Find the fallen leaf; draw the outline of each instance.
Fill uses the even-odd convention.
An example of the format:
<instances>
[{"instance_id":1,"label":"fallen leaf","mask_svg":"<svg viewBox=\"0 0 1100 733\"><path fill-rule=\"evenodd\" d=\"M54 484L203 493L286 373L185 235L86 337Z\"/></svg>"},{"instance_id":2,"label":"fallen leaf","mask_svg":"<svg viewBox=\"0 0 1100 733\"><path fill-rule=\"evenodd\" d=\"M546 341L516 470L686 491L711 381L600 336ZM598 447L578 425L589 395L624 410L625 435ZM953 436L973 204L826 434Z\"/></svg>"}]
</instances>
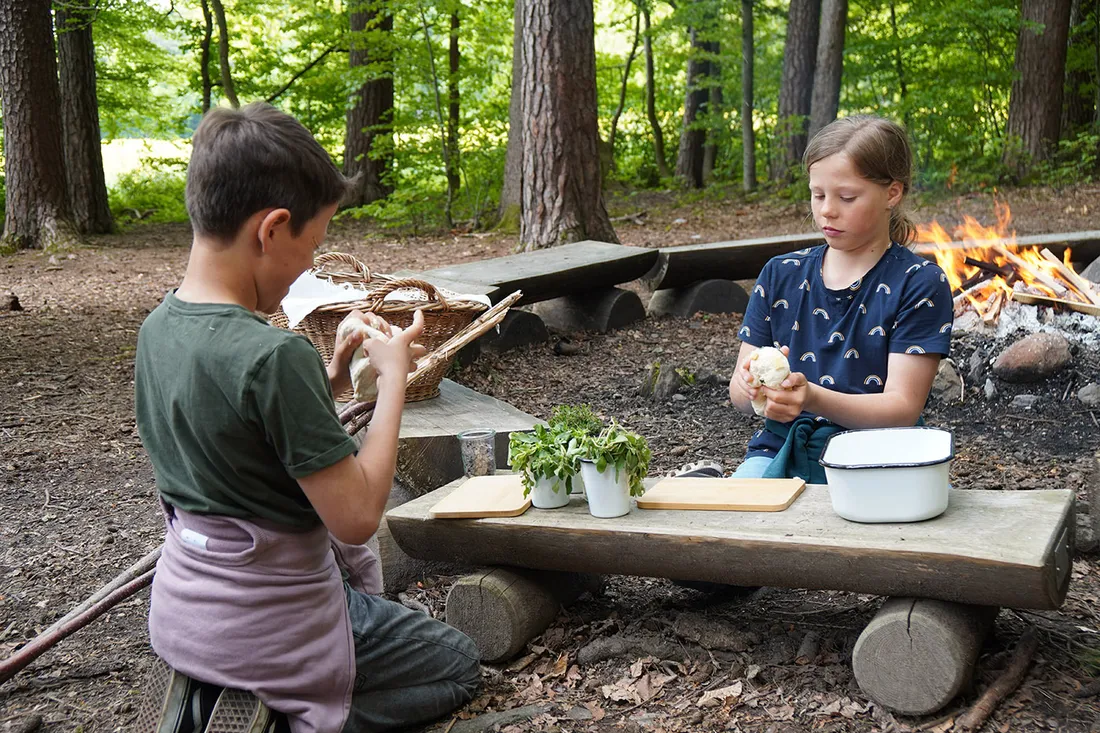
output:
<instances>
[{"instance_id":1,"label":"fallen leaf","mask_svg":"<svg viewBox=\"0 0 1100 733\"><path fill-rule=\"evenodd\" d=\"M739 680L730 686L705 692L696 704L701 707L716 707L731 699L735 699L742 694L743 683Z\"/></svg>"},{"instance_id":2,"label":"fallen leaf","mask_svg":"<svg viewBox=\"0 0 1100 733\"><path fill-rule=\"evenodd\" d=\"M583 705L592 713L593 721L597 722L601 720L605 717L606 713L604 709L600 707L595 703L591 702L588 702Z\"/></svg>"},{"instance_id":3,"label":"fallen leaf","mask_svg":"<svg viewBox=\"0 0 1100 733\"><path fill-rule=\"evenodd\" d=\"M568 668L569 654L568 652L563 652L555 662L546 677L548 679L556 678L565 675Z\"/></svg>"},{"instance_id":4,"label":"fallen leaf","mask_svg":"<svg viewBox=\"0 0 1100 733\"><path fill-rule=\"evenodd\" d=\"M745 680L752 680L760 674L761 668L759 665L753 664L748 667L745 673Z\"/></svg>"}]
</instances>

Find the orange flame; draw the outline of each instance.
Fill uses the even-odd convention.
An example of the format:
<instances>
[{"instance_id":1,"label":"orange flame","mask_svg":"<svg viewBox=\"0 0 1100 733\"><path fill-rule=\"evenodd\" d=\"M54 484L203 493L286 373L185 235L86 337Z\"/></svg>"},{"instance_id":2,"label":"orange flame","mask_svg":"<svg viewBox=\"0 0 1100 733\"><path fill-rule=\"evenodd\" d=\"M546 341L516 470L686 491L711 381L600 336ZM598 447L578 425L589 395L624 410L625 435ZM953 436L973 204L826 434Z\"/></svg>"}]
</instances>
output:
<instances>
[{"instance_id":1,"label":"orange flame","mask_svg":"<svg viewBox=\"0 0 1100 733\"><path fill-rule=\"evenodd\" d=\"M987 228L968 215L950 234L937 221L918 226L916 242L935 246L932 253L947 276L954 294L965 299L982 316L1013 291L1014 283L1018 282L1030 292L1057 298L1064 298L1069 288L1062 286L1056 264L1045 259L1036 247L1019 248L1016 243L1016 232L1011 227L1011 212L1007 203L995 202L996 225ZM968 263L967 259L985 263L986 267L1002 271L990 278L979 280L983 268ZM1070 248L1064 252L1065 263L1070 263Z\"/></svg>"}]
</instances>

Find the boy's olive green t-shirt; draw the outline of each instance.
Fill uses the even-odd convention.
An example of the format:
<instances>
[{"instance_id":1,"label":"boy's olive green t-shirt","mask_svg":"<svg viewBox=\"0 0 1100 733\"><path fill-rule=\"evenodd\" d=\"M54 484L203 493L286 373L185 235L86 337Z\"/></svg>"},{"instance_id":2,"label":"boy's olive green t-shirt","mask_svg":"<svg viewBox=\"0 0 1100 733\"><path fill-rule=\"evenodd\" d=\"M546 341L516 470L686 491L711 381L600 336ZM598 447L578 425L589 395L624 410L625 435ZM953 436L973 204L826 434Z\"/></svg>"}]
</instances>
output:
<instances>
[{"instance_id":1,"label":"boy's olive green t-shirt","mask_svg":"<svg viewBox=\"0 0 1100 733\"><path fill-rule=\"evenodd\" d=\"M321 522L296 480L330 466L356 451L356 445L339 423L324 365L319 353L305 337L273 326L249 310L236 305L187 303L170 294L146 319L139 332L135 372L135 397L138 431L154 467L157 486L164 500L176 507L190 512L269 520L294 528L311 529Z\"/></svg>"}]
</instances>

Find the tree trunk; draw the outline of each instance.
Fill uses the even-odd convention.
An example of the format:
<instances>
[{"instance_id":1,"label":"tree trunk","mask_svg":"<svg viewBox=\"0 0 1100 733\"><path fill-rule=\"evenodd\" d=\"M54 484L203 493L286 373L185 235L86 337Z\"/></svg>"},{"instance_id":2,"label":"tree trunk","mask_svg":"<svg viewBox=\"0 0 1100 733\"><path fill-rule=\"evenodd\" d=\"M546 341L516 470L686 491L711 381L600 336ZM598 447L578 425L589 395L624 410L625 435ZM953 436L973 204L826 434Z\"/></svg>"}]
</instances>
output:
<instances>
[{"instance_id":1,"label":"tree trunk","mask_svg":"<svg viewBox=\"0 0 1100 733\"><path fill-rule=\"evenodd\" d=\"M754 45L753 0L741 0L742 20L742 106L741 104L743 187L744 192L753 192L756 188L755 132L753 125L754 95Z\"/></svg>"},{"instance_id":2,"label":"tree trunk","mask_svg":"<svg viewBox=\"0 0 1100 733\"><path fill-rule=\"evenodd\" d=\"M706 111L709 95L710 57L699 57L707 51L707 44L699 42L697 28L689 29L691 49L687 65L687 86L685 98L683 122L676 167L676 175L692 188L700 188L704 185L703 174L703 149L707 131L696 123L697 117Z\"/></svg>"},{"instance_id":3,"label":"tree trunk","mask_svg":"<svg viewBox=\"0 0 1100 733\"><path fill-rule=\"evenodd\" d=\"M821 0L791 0L788 16L778 107L777 151L773 161L772 178L779 181L791 180L793 170L799 165L807 143L806 128L810 111L819 26Z\"/></svg>"},{"instance_id":4,"label":"tree trunk","mask_svg":"<svg viewBox=\"0 0 1100 733\"><path fill-rule=\"evenodd\" d=\"M57 29L63 150L68 193L78 231L85 233L107 233L113 231L113 222L109 206L103 166L96 86L95 56L91 24L94 10L73 3L56 7L55 20Z\"/></svg>"},{"instance_id":5,"label":"tree trunk","mask_svg":"<svg viewBox=\"0 0 1100 733\"><path fill-rule=\"evenodd\" d=\"M665 151L663 133L655 109L655 77L650 14L647 6L643 6L643 14L645 34L644 39L644 48L646 79L646 114L652 130L655 157L658 174L661 178L667 178L671 176L671 172L668 166Z\"/></svg>"},{"instance_id":6,"label":"tree trunk","mask_svg":"<svg viewBox=\"0 0 1100 733\"><path fill-rule=\"evenodd\" d=\"M525 0L523 17L523 147L522 174L524 179L520 242L526 251L588 239L618 243L602 198L598 143L593 5L592 0Z\"/></svg>"},{"instance_id":7,"label":"tree trunk","mask_svg":"<svg viewBox=\"0 0 1100 733\"><path fill-rule=\"evenodd\" d=\"M641 29L641 14L639 9L635 11L634 33L632 45L625 64L619 92L619 101L611 121L608 142L611 155L611 169L615 168L614 147L618 123L624 110L631 67L636 55Z\"/></svg>"},{"instance_id":8,"label":"tree trunk","mask_svg":"<svg viewBox=\"0 0 1100 733\"><path fill-rule=\"evenodd\" d=\"M344 174L350 176L359 175L357 188L350 201L350 205L359 206L385 198L393 191L389 176L393 165L392 142L392 126L394 102L394 84L392 76L392 55L387 51L369 49L362 36L369 29L377 29L386 34L393 33L393 16L387 13L379 17L380 12L371 0L358 0L349 5L350 27L351 31L349 61L351 69L378 63L384 67L376 77L365 82L352 94L351 105L347 111L344 160Z\"/></svg>"},{"instance_id":9,"label":"tree trunk","mask_svg":"<svg viewBox=\"0 0 1100 733\"><path fill-rule=\"evenodd\" d=\"M1031 163L1046 159L1059 136L1071 0L1022 0L1022 23L1016 49L1013 84L1011 89L1004 164L1017 175L1025 174ZM1041 24L1042 28L1036 31L1031 24Z\"/></svg>"},{"instance_id":10,"label":"tree trunk","mask_svg":"<svg viewBox=\"0 0 1100 733\"><path fill-rule=\"evenodd\" d=\"M820 21L820 29L812 89L811 109L808 136L809 140L823 127L836 119L839 105L839 98L842 76L845 30L848 12L848 0L823 0Z\"/></svg>"},{"instance_id":11,"label":"tree trunk","mask_svg":"<svg viewBox=\"0 0 1100 733\"><path fill-rule=\"evenodd\" d=\"M210 0L219 30L219 56L221 79L224 94L226 98L234 108L238 108L240 104L236 94L235 87L232 77L229 56L229 39L226 15L221 0Z\"/></svg>"},{"instance_id":12,"label":"tree trunk","mask_svg":"<svg viewBox=\"0 0 1100 733\"><path fill-rule=\"evenodd\" d=\"M460 111L459 77L460 57L459 40L460 18L457 7L451 14L451 30L449 40L448 112L447 137L447 143L449 150L447 175L450 191L458 191L461 183L459 168L459 152L458 135Z\"/></svg>"},{"instance_id":13,"label":"tree trunk","mask_svg":"<svg viewBox=\"0 0 1100 733\"><path fill-rule=\"evenodd\" d=\"M706 139L703 152L702 175L704 184L711 180L716 165L722 128L722 118L723 95L720 80L720 64L713 59L709 64L708 76L712 79L707 106L707 118ZM704 42L705 49L716 59L720 52L720 41Z\"/></svg>"},{"instance_id":14,"label":"tree trunk","mask_svg":"<svg viewBox=\"0 0 1100 733\"><path fill-rule=\"evenodd\" d=\"M1064 105L1060 127L1062 135L1066 137L1091 124L1094 113L1094 101L1089 92L1091 78L1088 69L1081 67L1070 69L1067 64ZM1091 40L1088 36L1090 29L1088 25L1089 15L1088 10L1083 0L1072 0L1068 46L1072 49L1087 50ZM1100 5L1097 6L1098 16L1095 22L1100 24Z\"/></svg>"},{"instance_id":15,"label":"tree trunk","mask_svg":"<svg viewBox=\"0 0 1100 733\"><path fill-rule=\"evenodd\" d=\"M16 248L46 247L74 242L78 237L67 197L60 120L60 98L49 0L0 0L0 102L3 112L6 200L6 216L3 245Z\"/></svg>"},{"instance_id":16,"label":"tree trunk","mask_svg":"<svg viewBox=\"0 0 1100 733\"><path fill-rule=\"evenodd\" d=\"M213 20L210 12L208 0L202 0L201 5L204 21L204 34L200 46L200 73L202 89L202 113L205 114L211 108L212 84L210 73L210 48L212 40L212 34Z\"/></svg>"},{"instance_id":17,"label":"tree trunk","mask_svg":"<svg viewBox=\"0 0 1100 733\"><path fill-rule=\"evenodd\" d=\"M504 174L502 186L499 214L500 221L498 226L502 231L518 233L521 212L522 192L522 158L523 144L522 135L523 45L522 41L524 0L514 0L513 57L511 90L509 110L509 122Z\"/></svg>"}]
</instances>

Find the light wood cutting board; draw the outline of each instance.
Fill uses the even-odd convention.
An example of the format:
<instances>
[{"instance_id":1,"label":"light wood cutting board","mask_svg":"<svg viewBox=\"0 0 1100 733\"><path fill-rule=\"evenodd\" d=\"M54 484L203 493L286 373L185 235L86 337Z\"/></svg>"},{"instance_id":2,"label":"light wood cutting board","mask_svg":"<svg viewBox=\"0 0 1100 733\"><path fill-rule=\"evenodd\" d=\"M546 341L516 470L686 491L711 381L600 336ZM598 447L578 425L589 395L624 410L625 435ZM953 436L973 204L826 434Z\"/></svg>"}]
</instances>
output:
<instances>
[{"instance_id":1,"label":"light wood cutting board","mask_svg":"<svg viewBox=\"0 0 1100 733\"><path fill-rule=\"evenodd\" d=\"M523 496L522 478L520 474L499 475L471 477L429 510L429 515L433 518L463 518L510 517L522 515L531 505L531 499Z\"/></svg>"},{"instance_id":2,"label":"light wood cutting board","mask_svg":"<svg viewBox=\"0 0 1100 733\"><path fill-rule=\"evenodd\" d=\"M637 500L637 507L644 509L677 509L768 512L781 511L789 507L805 488L805 481L799 478L781 479L754 479L684 477L662 479Z\"/></svg>"}]
</instances>

